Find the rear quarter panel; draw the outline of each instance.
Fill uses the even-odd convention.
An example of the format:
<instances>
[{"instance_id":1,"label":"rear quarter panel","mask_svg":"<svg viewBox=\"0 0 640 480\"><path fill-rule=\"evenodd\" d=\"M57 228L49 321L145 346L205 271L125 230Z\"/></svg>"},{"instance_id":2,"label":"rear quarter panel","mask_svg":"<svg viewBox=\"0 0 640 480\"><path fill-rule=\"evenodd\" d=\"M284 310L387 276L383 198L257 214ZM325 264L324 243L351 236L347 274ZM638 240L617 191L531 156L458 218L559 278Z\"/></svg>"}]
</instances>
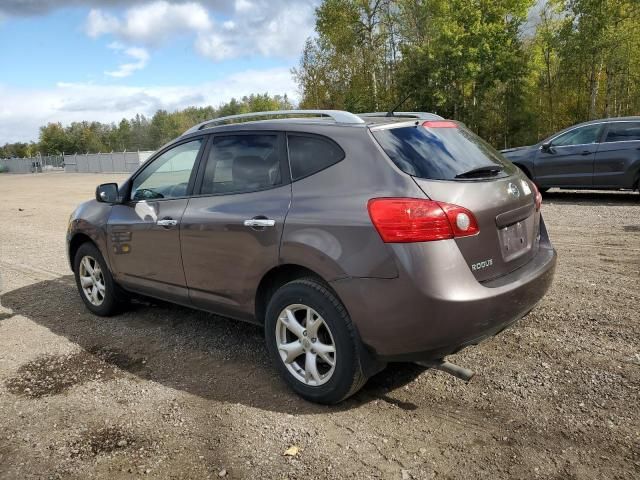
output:
<instances>
[{"instance_id":1,"label":"rear quarter panel","mask_svg":"<svg viewBox=\"0 0 640 480\"><path fill-rule=\"evenodd\" d=\"M342 147L346 155L342 161L326 169L292 184L292 203L286 219L281 246L280 262L302 265L315 271L328 281L348 277L396 278L398 273L391 250L383 242L371 222L367 208L368 201L372 198L390 196L425 197L409 176L398 171L382 154L367 128L323 127L307 132L328 136Z\"/></svg>"}]
</instances>

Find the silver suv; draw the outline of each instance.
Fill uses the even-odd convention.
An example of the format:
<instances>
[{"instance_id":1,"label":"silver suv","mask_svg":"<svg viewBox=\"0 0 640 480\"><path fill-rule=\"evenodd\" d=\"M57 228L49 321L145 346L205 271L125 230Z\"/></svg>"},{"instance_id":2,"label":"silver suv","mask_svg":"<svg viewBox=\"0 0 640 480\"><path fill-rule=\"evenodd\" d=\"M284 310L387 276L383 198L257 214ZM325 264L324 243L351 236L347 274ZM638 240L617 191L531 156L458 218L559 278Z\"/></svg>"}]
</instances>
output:
<instances>
[{"instance_id":1,"label":"silver suv","mask_svg":"<svg viewBox=\"0 0 640 480\"><path fill-rule=\"evenodd\" d=\"M263 325L268 351L281 375L294 391L313 402L336 403L357 391L370 376L390 361L441 362L445 356L497 333L528 313L544 295L552 281L556 257L540 213L541 197L533 183L499 153L459 123L430 114L412 112L356 115L340 111L287 111L248 114L212 120L196 126L162 148L122 185L104 184L97 187L96 198L79 206L71 217L67 238L69 258L81 297L88 309L98 315L111 315L121 310L132 292Z\"/></svg>"}]
</instances>

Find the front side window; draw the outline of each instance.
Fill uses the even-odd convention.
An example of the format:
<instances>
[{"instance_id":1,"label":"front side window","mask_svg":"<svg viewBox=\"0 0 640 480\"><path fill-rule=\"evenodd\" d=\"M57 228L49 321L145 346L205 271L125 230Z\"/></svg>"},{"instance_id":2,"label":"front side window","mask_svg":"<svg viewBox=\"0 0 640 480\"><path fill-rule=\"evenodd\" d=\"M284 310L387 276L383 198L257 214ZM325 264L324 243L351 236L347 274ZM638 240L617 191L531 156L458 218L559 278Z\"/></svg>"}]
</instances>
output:
<instances>
[{"instance_id":1,"label":"front side window","mask_svg":"<svg viewBox=\"0 0 640 480\"><path fill-rule=\"evenodd\" d=\"M288 142L289 158L292 177L294 181L320 171L342 160L345 155L341 148L333 142L327 139L321 137L302 135L288 134Z\"/></svg>"},{"instance_id":2,"label":"front side window","mask_svg":"<svg viewBox=\"0 0 640 480\"><path fill-rule=\"evenodd\" d=\"M640 123L624 122L616 122L609 125L606 137L605 142L612 142L629 141L640 140Z\"/></svg>"},{"instance_id":3,"label":"front side window","mask_svg":"<svg viewBox=\"0 0 640 480\"><path fill-rule=\"evenodd\" d=\"M602 125L600 124L595 124L577 128L561 135L552 141L552 146L564 146L581 145L597 143L600 136Z\"/></svg>"},{"instance_id":4,"label":"front side window","mask_svg":"<svg viewBox=\"0 0 640 480\"><path fill-rule=\"evenodd\" d=\"M272 134L253 134L249 135L234 135L218 136L213 139L207 162L202 185L201 194L219 194L248 192L262 190L276 186L282 183L278 135Z\"/></svg>"},{"instance_id":5,"label":"front side window","mask_svg":"<svg viewBox=\"0 0 640 480\"><path fill-rule=\"evenodd\" d=\"M190 177L203 140L199 139L191 142L181 144L165 152L157 158L134 179L131 195L132 200L144 200L167 199L182 197L186 195Z\"/></svg>"}]
</instances>

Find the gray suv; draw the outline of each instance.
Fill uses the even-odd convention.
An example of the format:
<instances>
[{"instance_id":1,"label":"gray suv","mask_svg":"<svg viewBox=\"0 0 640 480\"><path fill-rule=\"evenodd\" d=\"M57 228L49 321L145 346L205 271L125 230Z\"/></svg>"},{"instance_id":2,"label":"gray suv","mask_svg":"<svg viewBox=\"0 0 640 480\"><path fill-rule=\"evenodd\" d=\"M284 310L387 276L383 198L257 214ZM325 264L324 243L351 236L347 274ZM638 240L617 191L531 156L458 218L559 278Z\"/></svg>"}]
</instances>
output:
<instances>
[{"instance_id":1,"label":"gray suv","mask_svg":"<svg viewBox=\"0 0 640 480\"><path fill-rule=\"evenodd\" d=\"M640 189L640 117L621 117L601 120L594 120L569 127L534 145L503 150L503 155L523 170L537 185L542 192L552 187L576 189Z\"/></svg>"},{"instance_id":2,"label":"gray suv","mask_svg":"<svg viewBox=\"0 0 640 480\"><path fill-rule=\"evenodd\" d=\"M556 257L540 213L541 195L521 171L461 124L426 113L366 114L322 110L255 113L212 120L196 126L162 148L122 185L104 184L97 187L96 198L79 206L71 216L67 237L69 258L81 297L90 312L109 316L121 310L132 292L258 324L264 328L268 351L284 380L299 394L310 401L335 404L358 390L370 376L391 361L428 361L440 367L445 356L497 333L528 313L545 294L553 279Z\"/></svg>"}]
</instances>

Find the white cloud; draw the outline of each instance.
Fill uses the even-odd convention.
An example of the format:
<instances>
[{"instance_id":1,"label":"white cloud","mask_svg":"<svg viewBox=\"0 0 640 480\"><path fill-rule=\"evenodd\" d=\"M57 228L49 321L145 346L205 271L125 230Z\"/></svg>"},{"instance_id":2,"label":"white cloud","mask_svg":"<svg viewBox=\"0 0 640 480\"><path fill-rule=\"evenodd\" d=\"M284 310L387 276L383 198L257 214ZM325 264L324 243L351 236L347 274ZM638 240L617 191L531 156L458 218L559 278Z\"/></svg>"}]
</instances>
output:
<instances>
[{"instance_id":1,"label":"white cloud","mask_svg":"<svg viewBox=\"0 0 640 480\"><path fill-rule=\"evenodd\" d=\"M87 34L92 37L98 37L104 34L111 33L119 28L119 22L116 17L100 10L92 9L89 13L87 20L85 29Z\"/></svg>"},{"instance_id":2,"label":"white cloud","mask_svg":"<svg viewBox=\"0 0 640 480\"><path fill-rule=\"evenodd\" d=\"M61 122L65 124L75 121L117 122L123 118L130 118L139 113L150 116L160 108L171 111L189 106L220 105L233 97L238 98L251 93L266 92L273 94L286 94L293 100L297 99L296 87L287 68L266 69L238 72L218 81L197 85L184 85L153 87L135 87L123 85L76 83L59 83L55 87L46 89L30 89L0 85L0 96L3 100L0 104L0 138L4 142L37 140L39 127L49 122Z\"/></svg>"},{"instance_id":3,"label":"white cloud","mask_svg":"<svg viewBox=\"0 0 640 480\"><path fill-rule=\"evenodd\" d=\"M251 2L247 0L235 0L234 6L236 12L243 13L247 12L254 8L254 4Z\"/></svg>"},{"instance_id":4,"label":"white cloud","mask_svg":"<svg viewBox=\"0 0 640 480\"><path fill-rule=\"evenodd\" d=\"M151 45L158 45L174 35L187 32L207 31L213 27L208 11L201 5L193 2L177 4L172 4L163 0L129 8L125 13L123 18L117 18L98 9L92 9L87 18L85 29L88 35L95 38L105 34L111 34L126 40Z\"/></svg>"},{"instance_id":5,"label":"white cloud","mask_svg":"<svg viewBox=\"0 0 640 480\"><path fill-rule=\"evenodd\" d=\"M121 64L116 71L105 71L105 74L117 78L123 78L129 76L134 72L142 69L147 65L149 58L149 54L146 49L137 47L126 48L118 42L113 42L108 47L117 51L121 51L126 55L135 60L135 62Z\"/></svg>"},{"instance_id":6,"label":"white cloud","mask_svg":"<svg viewBox=\"0 0 640 480\"><path fill-rule=\"evenodd\" d=\"M163 0L130 7L119 17L95 8L89 13L85 26L86 33L94 38L109 34L127 43L143 44L149 47L155 47L178 35L189 34L195 36L194 47L198 53L215 61L258 55L283 58L294 58L299 55L306 39L313 31L315 0L235 0L233 11L225 13L224 19L217 20L212 14L224 11L220 5L214 4L211 12L199 2L173 3Z\"/></svg>"},{"instance_id":7,"label":"white cloud","mask_svg":"<svg viewBox=\"0 0 640 480\"><path fill-rule=\"evenodd\" d=\"M210 34L198 36L195 45L197 51L202 55L216 61L220 61L237 57L239 53L236 48L225 39L222 35L215 33L208 33Z\"/></svg>"}]
</instances>

